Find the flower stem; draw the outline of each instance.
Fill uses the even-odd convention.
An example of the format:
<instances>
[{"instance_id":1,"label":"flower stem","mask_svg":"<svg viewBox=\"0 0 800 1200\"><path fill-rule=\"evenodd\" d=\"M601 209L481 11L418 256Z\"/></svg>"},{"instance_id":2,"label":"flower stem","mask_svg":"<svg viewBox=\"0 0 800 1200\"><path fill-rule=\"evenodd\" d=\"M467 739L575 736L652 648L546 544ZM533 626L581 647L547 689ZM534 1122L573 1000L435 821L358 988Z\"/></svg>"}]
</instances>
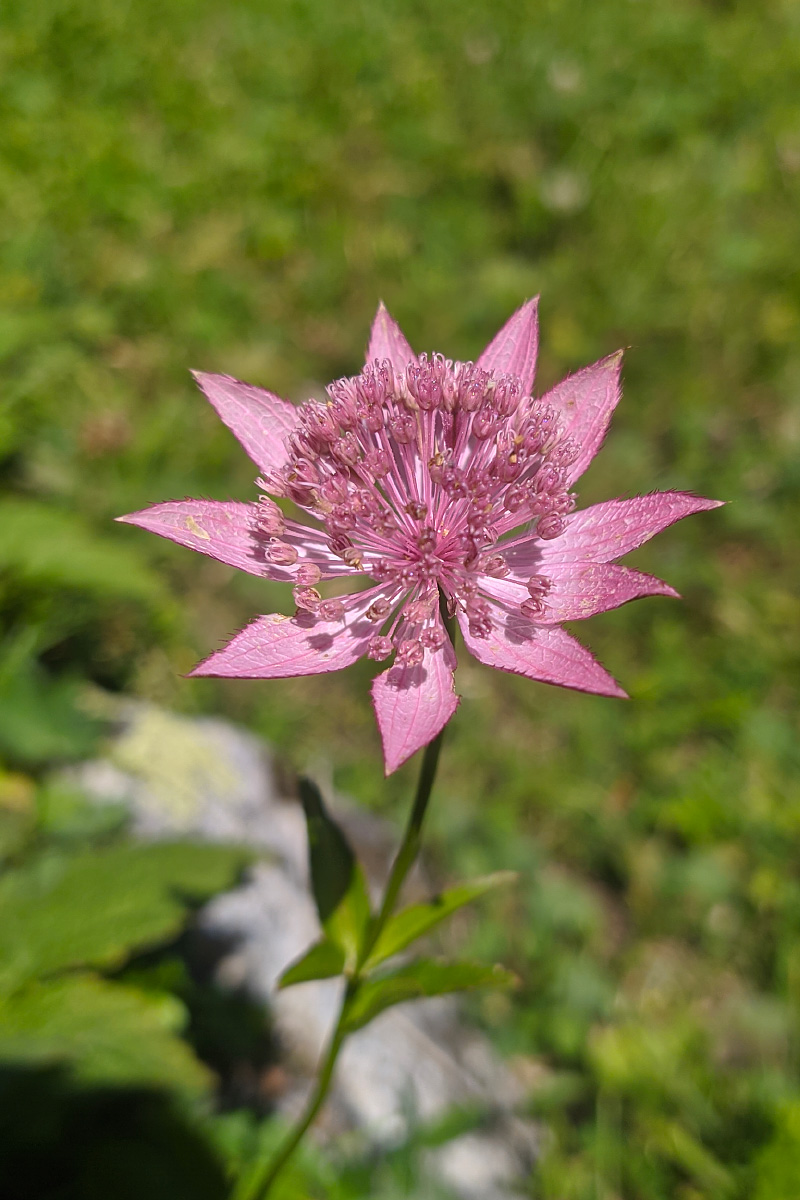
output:
<instances>
[{"instance_id":1,"label":"flower stem","mask_svg":"<svg viewBox=\"0 0 800 1200\"><path fill-rule=\"evenodd\" d=\"M393 864L378 914L372 922L356 966L347 983L338 1019L319 1071L318 1079L303 1113L261 1178L252 1179L244 1191L237 1189L235 1200L266 1200L274 1183L316 1117L327 1096L340 1050L347 1034L347 1022L351 1006L360 986L364 965L393 912L403 884L419 852L422 827L436 775L444 732L443 729L425 749L414 801L401 844ZM451 640L454 632L452 619L443 614L446 627Z\"/></svg>"}]
</instances>

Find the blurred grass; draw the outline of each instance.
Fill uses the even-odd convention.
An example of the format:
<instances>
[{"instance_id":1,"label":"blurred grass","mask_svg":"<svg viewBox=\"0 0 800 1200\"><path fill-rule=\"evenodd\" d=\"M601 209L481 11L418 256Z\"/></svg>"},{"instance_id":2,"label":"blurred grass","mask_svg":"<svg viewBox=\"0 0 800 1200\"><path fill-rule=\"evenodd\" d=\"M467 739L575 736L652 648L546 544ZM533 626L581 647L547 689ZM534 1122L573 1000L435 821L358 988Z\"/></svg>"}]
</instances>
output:
<instances>
[{"instance_id":1,"label":"blurred grass","mask_svg":"<svg viewBox=\"0 0 800 1200\"><path fill-rule=\"evenodd\" d=\"M16 722L0 750L8 766L29 769L85 751L87 733L71 700L76 679L128 690L184 709L221 711L272 737L292 762L328 772L365 802L397 812L411 785L410 768L384 788L363 667L329 679L221 686L178 676L253 613L287 605L282 591L109 523L113 515L182 494L250 497L253 469L192 388L188 367L226 371L301 400L333 376L357 370L377 298L383 297L416 347L472 357L522 298L542 292L541 385L621 345L627 346L624 401L607 445L581 486L581 502L660 487L690 488L732 503L666 534L636 558L680 588L685 603L657 599L604 616L579 630L634 696L628 705L567 694L461 663L462 706L452 726L432 828L443 871L519 868L524 883L462 936L517 968L528 986L514 1001L492 999L476 1011L505 1051L519 1055L553 1133L531 1194L557 1200L796 1196L800 963L797 510L800 488L800 222L800 7L786 0L639 5L634 0L440 3L176 0L7 0L0 29L0 358L4 385L0 405L0 705Z\"/></svg>"}]
</instances>

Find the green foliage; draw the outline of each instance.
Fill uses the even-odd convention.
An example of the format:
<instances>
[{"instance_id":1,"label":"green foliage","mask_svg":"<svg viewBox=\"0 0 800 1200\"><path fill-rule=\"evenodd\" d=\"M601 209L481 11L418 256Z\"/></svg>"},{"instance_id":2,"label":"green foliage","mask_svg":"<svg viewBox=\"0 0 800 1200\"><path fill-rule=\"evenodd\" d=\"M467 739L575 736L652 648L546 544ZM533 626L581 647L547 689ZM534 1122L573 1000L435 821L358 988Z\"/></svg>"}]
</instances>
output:
<instances>
[{"instance_id":1,"label":"green foliage","mask_svg":"<svg viewBox=\"0 0 800 1200\"><path fill-rule=\"evenodd\" d=\"M450 888L426 902L408 907L390 918L364 964L368 971L409 946L415 941L424 936L459 909L493 889L514 881L517 877L515 872L500 871L473 881Z\"/></svg>"},{"instance_id":2,"label":"green foliage","mask_svg":"<svg viewBox=\"0 0 800 1200\"><path fill-rule=\"evenodd\" d=\"M339 826L330 817L318 788L308 778L300 781L300 790L307 823L311 882L320 920L328 940L340 951L347 967L354 966L360 952L371 915L370 903L363 871ZM326 969L330 960L325 958Z\"/></svg>"},{"instance_id":3,"label":"green foliage","mask_svg":"<svg viewBox=\"0 0 800 1200\"><path fill-rule=\"evenodd\" d=\"M316 943L303 955L284 971L279 981L279 987L284 988L307 981L333 977L343 973L345 966L345 954L342 947L324 938Z\"/></svg>"},{"instance_id":4,"label":"green foliage","mask_svg":"<svg viewBox=\"0 0 800 1200\"><path fill-rule=\"evenodd\" d=\"M0 998L0 1060L7 1064L71 1064L75 1079L83 1084L165 1087L194 1097L206 1095L212 1078L180 1037L186 1015L182 1005L172 995L151 995L88 975L79 974L33 983L12 995Z\"/></svg>"},{"instance_id":5,"label":"green foliage","mask_svg":"<svg viewBox=\"0 0 800 1200\"><path fill-rule=\"evenodd\" d=\"M714 1200L723 1176L739 1197L794 1195L797 1012L800 1001L798 854L800 750L796 730L800 613L798 594L800 223L798 6L786 0L631 5L630 0L552 0L536 5L443 0L434 5L308 0L113 3L109 0L6 0L0 44L0 195L7 218L0 233L0 472L12 507L31 505L30 526L61 567L24 543L3 560L0 596L4 664L29 628L35 635L0 683L0 756L27 771L82 753L94 734L81 717L80 690L86 679L185 707L225 712L269 735L304 769L324 751L343 790L396 812L408 800L409 772L383 783L367 691L369 671L270 685L181 681L179 674L257 611L286 608L286 589L233 573L110 519L151 501L194 494L251 497L254 470L196 395L186 368L230 371L299 400L335 375L356 369L377 298L383 296L416 347L472 357L521 298L542 291L541 383L625 344L625 398L602 454L580 485L580 503L656 487L687 487L731 500L730 507L681 526L638 554L636 565L670 579L686 599L636 604L577 628L634 696L625 708L459 665L463 703L451 727L432 813L438 859L453 878L515 866L520 887L487 897L482 921L456 920L465 953L512 962L524 986L483 998L474 1009L500 1047L529 1062L532 1106L547 1116L550 1147L531 1187L544 1200ZM410 1173L349 1175L351 1195L420 1194ZM6 854L25 853L30 817L5 809ZM99 577L86 541L137 555ZM182 622L170 621L138 575L165 581ZM131 1174L131 1156L104 1189L111 1196ZM326 1192L317 1166L297 1189ZM73 539L82 578L67 564ZM158 1139L149 1125L137 1152Z\"/></svg>"},{"instance_id":6,"label":"green foliage","mask_svg":"<svg viewBox=\"0 0 800 1200\"><path fill-rule=\"evenodd\" d=\"M0 1152L11 1187L9 1200L52 1195L54 1186L65 1200L81 1200L113 1191L131 1200L138 1195L223 1199L226 1189L221 1163L197 1124L208 1104L217 1079L186 1038L189 1025L196 1026L203 1006L183 975L163 973L157 983L135 964L136 957L175 941L184 931L194 906L235 882L250 855L236 848L184 843L137 845L123 839L120 809L89 804L81 795L53 782L37 791L23 775L0 775L0 856L8 859L0 879ZM207 1006L196 1038L208 1051L213 1045ZM125 1171L124 1181L112 1187L115 1172Z\"/></svg>"},{"instance_id":7,"label":"green foliage","mask_svg":"<svg viewBox=\"0 0 800 1200\"><path fill-rule=\"evenodd\" d=\"M362 1027L387 1008L410 1000L487 987L506 988L514 986L518 981L512 973L500 967L468 962L442 962L434 960L418 959L390 972L369 978L361 984L349 1010L346 1028L351 1032Z\"/></svg>"},{"instance_id":8,"label":"green foliage","mask_svg":"<svg viewBox=\"0 0 800 1200\"><path fill-rule=\"evenodd\" d=\"M116 968L133 952L173 938L185 923L187 905L198 903L233 883L246 857L237 848L183 843L145 845L121 844L71 855L48 854L0 878L0 905L4 915L0 931L0 992L9 992L29 980L74 967Z\"/></svg>"}]
</instances>

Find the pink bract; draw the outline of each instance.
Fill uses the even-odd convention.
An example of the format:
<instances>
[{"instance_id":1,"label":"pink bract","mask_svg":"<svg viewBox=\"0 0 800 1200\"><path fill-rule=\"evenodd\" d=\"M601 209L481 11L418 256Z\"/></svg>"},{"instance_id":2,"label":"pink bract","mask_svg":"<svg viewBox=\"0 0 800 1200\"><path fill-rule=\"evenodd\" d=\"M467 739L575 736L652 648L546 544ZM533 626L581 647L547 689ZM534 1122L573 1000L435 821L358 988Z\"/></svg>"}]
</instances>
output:
<instances>
[{"instance_id":1,"label":"pink bract","mask_svg":"<svg viewBox=\"0 0 800 1200\"><path fill-rule=\"evenodd\" d=\"M388 774L439 733L459 704L454 688L455 653L440 612L440 599L459 623L466 646L480 662L533 679L608 696L625 696L624 691L587 650L560 627L560 622L587 617L646 595L677 595L662 581L613 562L682 517L718 506L718 502L675 491L606 502L576 513L572 485L598 452L619 396L619 352L567 378L540 399L532 395L538 338L536 301L529 301L508 321L475 363L452 362L438 354L416 356L383 304L377 312L362 374L330 384L326 403L311 400L297 408L267 391L224 376L196 373L197 383L261 471L259 500L249 503L190 500L163 503L121 518L257 576L294 584L295 614L260 616L194 669L194 675L277 679L338 670L365 656L377 661L395 659L373 682L373 698ZM327 599L317 584L338 577L370 581L366 589ZM288 499L305 515L303 521L289 517L271 497Z\"/></svg>"}]
</instances>

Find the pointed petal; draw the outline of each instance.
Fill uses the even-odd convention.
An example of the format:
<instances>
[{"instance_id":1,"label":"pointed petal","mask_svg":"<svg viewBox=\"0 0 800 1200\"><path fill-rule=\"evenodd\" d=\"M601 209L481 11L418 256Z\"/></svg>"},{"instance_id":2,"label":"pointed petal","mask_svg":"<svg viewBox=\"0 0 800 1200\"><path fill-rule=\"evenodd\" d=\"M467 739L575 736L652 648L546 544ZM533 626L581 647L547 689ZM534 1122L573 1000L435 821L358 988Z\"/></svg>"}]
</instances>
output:
<instances>
[{"instance_id":1,"label":"pointed petal","mask_svg":"<svg viewBox=\"0 0 800 1200\"><path fill-rule=\"evenodd\" d=\"M557 538L545 543L534 538L519 543L504 555L513 572L520 575L547 571L552 564L582 561L609 562L634 550L677 521L690 515L720 507L724 502L678 492L661 492L644 496L606 501L568 516L566 530Z\"/></svg>"},{"instance_id":2,"label":"pointed petal","mask_svg":"<svg viewBox=\"0 0 800 1200\"><path fill-rule=\"evenodd\" d=\"M249 573L270 578L291 578L286 572L264 561L264 539L260 543L254 534L254 518L257 508L254 504L197 500L186 500L156 504L146 509L116 518L120 522L135 525Z\"/></svg>"},{"instance_id":3,"label":"pointed petal","mask_svg":"<svg viewBox=\"0 0 800 1200\"><path fill-rule=\"evenodd\" d=\"M365 654L368 640L375 633L375 625L365 618L366 609L375 598L376 588L343 599L346 609L343 619L336 621L325 621L309 613L299 613L292 617L275 614L258 617L239 633L224 647L200 663L188 674L195 676L250 678L284 678L329 672L349 666Z\"/></svg>"},{"instance_id":4,"label":"pointed petal","mask_svg":"<svg viewBox=\"0 0 800 1200\"><path fill-rule=\"evenodd\" d=\"M269 474L284 466L288 458L283 439L299 424L298 410L295 406L266 390L241 382L230 376L193 372L195 380L222 420L232 431L250 457L264 473Z\"/></svg>"},{"instance_id":5,"label":"pointed petal","mask_svg":"<svg viewBox=\"0 0 800 1200\"><path fill-rule=\"evenodd\" d=\"M310 562L318 566L324 578L354 574L352 570L330 552L320 531L288 521L286 531L281 540L291 543L298 552L298 562L291 567L277 566L267 561L266 550L270 540L260 533L255 525L257 505L237 502L222 502L191 499L157 504L146 509L116 518L120 522L138 526L231 566L255 575L277 581L294 582L298 564Z\"/></svg>"},{"instance_id":6,"label":"pointed petal","mask_svg":"<svg viewBox=\"0 0 800 1200\"><path fill-rule=\"evenodd\" d=\"M536 618L536 624L549 625L587 618L645 596L660 595L679 598L678 593L667 584L653 576L616 564L592 563L583 562L551 566L546 573L552 587L545 599L545 608L541 618ZM481 584L483 590L503 603L505 607L514 610L529 596L525 580L508 577L502 580L484 579Z\"/></svg>"},{"instance_id":7,"label":"pointed petal","mask_svg":"<svg viewBox=\"0 0 800 1200\"><path fill-rule=\"evenodd\" d=\"M484 350L477 361L477 365L487 371L492 370L498 373L510 373L519 377L526 393L531 393L534 380L538 347L538 296L526 303L510 318Z\"/></svg>"},{"instance_id":8,"label":"pointed petal","mask_svg":"<svg viewBox=\"0 0 800 1200\"><path fill-rule=\"evenodd\" d=\"M580 455L567 471L568 483L573 482L584 472L598 451L606 434L612 413L620 397L619 376L623 351L619 351L564 379L542 398L542 402L551 406L560 416L565 434L576 441L580 447Z\"/></svg>"},{"instance_id":9,"label":"pointed petal","mask_svg":"<svg viewBox=\"0 0 800 1200\"><path fill-rule=\"evenodd\" d=\"M426 650L423 662L415 668L396 664L375 678L372 687L373 703L383 745L386 775L391 774L413 754L434 739L454 714L460 698L455 694L453 672L457 661L449 638L439 651Z\"/></svg>"},{"instance_id":10,"label":"pointed petal","mask_svg":"<svg viewBox=\"0 0 800 1200\"><path fill-rule=\"evenodd\" d=\"M366 358L366 362L389 359L395 371L402 371L416 356L401 330L381 300L372 327Z\"/></svg>"},{"instance_id":11,"label":"pointed petal","mask_svg":"<svg viewBox=\"0 0 800 1200\"><path fill-rule=\"evenodd\" d=\"M625 698L626 693L588 650L558 626L544 627L536 626L523 618L508 614L495 607L493 614L495 626L489 637L484 639L476 638L470 633L467 619L458 616L465 643L472 654L483 664L544 682L597 694Z\"/></svg>"}]
</instances>

